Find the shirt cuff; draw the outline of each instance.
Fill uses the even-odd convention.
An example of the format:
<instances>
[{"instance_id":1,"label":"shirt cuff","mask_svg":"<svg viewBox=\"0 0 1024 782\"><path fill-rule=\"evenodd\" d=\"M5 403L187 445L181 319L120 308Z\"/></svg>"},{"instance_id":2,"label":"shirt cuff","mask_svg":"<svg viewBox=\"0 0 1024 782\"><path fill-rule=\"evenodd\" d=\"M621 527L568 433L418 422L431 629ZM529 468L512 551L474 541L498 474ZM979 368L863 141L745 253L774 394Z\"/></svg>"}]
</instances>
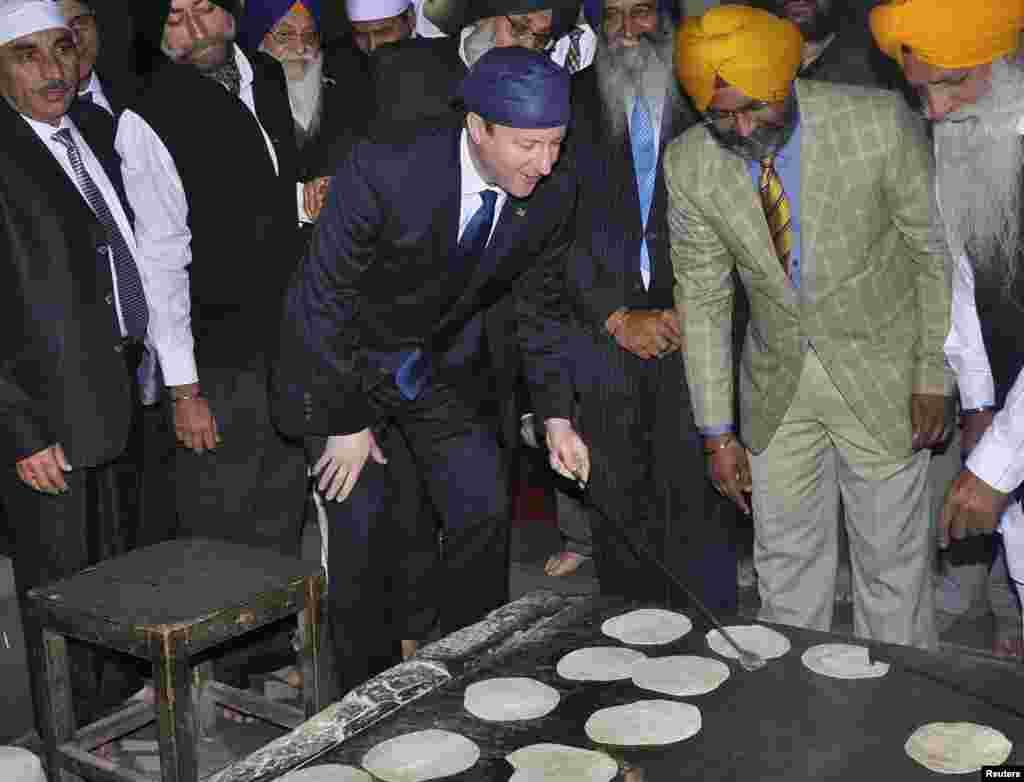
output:
<instances>
[{"instance_id":1,"label":"shirt cuff","mask_svg":"<svg viewBox=\"0 0 1024 782\"><path fill-rule=\"evenodd\" d=\"M308 215L305 208L304 189L304 183L300 182L296 182L297 192L298 220L300 224L312 224L316 222Z\"/></svg>"},{"instance_id":2,"label":"shirt cuff","mask_svg":"<svg viewBox=\"0 0 1024 782\"><path fill-rule=\"evenodd\" d=\"M965 409L975 409L993 405L995 401L994 384L991 373L985 372L965 372L957 377L961 406Z\"/></svg>"},{"instance_id":3,"label":"shirt cuff","mask_svg":"<svg viewBox=\"0 0 1024 782\"><path fill-rule=\"evenodd\" d=\"M735 426L731 424L723 424L714 426L702 427L700 430L702 437L714 437L735 432Z\"/></svg>"},{"instance_id":4,"label":"shirt cuff","mask_svg":"<svg viewBox=\"0 0 1024 782\"><path fill-rule=\"evenodd\" d=\"M158 348L157 352L164 379L164 384L169 387L196 383L199 379L194 355L190 352L182 353L163 352Z\"/></svg>"},{"instance_id":5,"label":"shirt cuff","mask_svg":"<svg viewBox=\"0 0 1024 782\"><path fill-rule=\"evenodd\" d=\"M1005 548L1007 565L1011 578L1019 585L1024 586L1024 509L1020 503L1014 503L1004 512L999 529L1002 535Z\"/></svg>"},{"instance_id":6,"label":"shirt cuff","mask_svg":"<svg viewBox=\"0 0 1024 782\"><path fill-rule=\"evenodd\" d=\"M972 473L998 491L1008 493L1014 491L1024 480L1024 461L1018 447L1002 438L994 421L969 456L966 465ZM1004 410L996 416L1007 414Z\"/></svg>"}]
</instances>

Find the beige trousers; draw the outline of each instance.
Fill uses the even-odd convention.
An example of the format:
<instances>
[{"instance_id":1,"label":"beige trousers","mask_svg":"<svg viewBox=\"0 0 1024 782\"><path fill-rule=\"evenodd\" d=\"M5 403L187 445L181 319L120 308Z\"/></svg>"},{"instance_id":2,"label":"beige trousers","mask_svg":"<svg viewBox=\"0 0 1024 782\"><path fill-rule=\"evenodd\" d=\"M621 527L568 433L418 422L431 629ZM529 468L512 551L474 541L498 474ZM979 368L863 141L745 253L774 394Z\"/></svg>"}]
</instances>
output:
<instances>
[{"instance_id":1,"label":"beige trousers","mask_svg":"<svg viewBox=\"0 0 1024 782\"><path fill-rule=\"evenodd\" d=\"M761 620L829 631L832 623L836 573L840 497L843 505L851 556L855 635L875 640L934 649L937 643L930 570L935 546L927 475L930 453L924 450L909 457L886 453L851 410L813 351L808 351L796 395L780 427L763 453L750 454L753 481L754 557L762 605Z\"/></svg>"}]
</instances>

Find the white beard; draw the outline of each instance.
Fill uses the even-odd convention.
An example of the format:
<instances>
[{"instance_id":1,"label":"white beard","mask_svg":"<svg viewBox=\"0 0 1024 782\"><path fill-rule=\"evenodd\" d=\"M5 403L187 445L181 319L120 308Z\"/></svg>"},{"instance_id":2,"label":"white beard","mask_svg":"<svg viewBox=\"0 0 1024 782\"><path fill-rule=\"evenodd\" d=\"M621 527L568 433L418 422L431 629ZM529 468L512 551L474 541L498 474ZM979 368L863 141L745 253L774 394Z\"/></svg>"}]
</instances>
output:
<instances>
[{"instance_id":1,"label":"white beard","mask_svg":"<svg viewBox=\"0 0 1024 782\"><path fill-rule=\"evenodd\" d=\"M646 38L641 38L638 46L613 50L609 48L603 37L598 36L598 48L594 63L599 87L606 113L611 121L613 136L617 138L628 131L627 108L636 96L641 96L652 111L657 111L665 103L661 116L668 116L675 107L675 102L681 99L672 71L674 36L667 35L665 41L656 45Z\"/></svg>"},{"instance_id":2,"label":"white beard","mask_svg":"<svg viewBox=\"0 0 1024 782\"><path fill-rule=\"evenodd\" d=\"M320 111L322 103L321 98L323 86L323 59L322 55L307 62L304 75L301 79L287 80L288 95L293 116L297 124L307 132L312 132L319 123Z\"/></svg>"},{"instance_id":3,"label":"white beard","mask_svg":"<svg viewBox=\"0 0 1024 782\"><path fill-rule=\"evenodd\" d=\"M1021 236L1021 178L1024 173L1024 138L1024 68L1001 58L993 63L991 92L969 107L954 113L934 126L937 173L937 193L952 247L956 253L968 251L976 275L1008 289L1013 283L1018 271L1019 243Z\"/></svg>"}]
</instances>

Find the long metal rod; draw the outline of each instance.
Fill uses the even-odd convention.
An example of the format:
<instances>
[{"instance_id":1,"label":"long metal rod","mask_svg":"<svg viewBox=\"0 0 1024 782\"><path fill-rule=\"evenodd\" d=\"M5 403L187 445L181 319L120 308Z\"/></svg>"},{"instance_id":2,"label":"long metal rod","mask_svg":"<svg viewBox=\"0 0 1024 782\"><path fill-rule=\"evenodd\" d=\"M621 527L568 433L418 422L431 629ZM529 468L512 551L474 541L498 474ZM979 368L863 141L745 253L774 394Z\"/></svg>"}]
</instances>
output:
<instances>
[{"instance_id":1,"label":"long metal rod","mask_svg":"<svg viewBox=\"0 0 1024 782\"><path fill-rule=\"evenodd\" d=\"M688 598L734 648L738 654L742 655L747 653L726 629L712 611L695 595L693 591L676 576L647 545L631 534L624 524L615 519L598 503L594 499L592 492L589 487L580 484L585 502L594 510L608 523L616 529L630 547L637 553L655 565L673 584L684 592Z\"/></svg>"}]
</instances>

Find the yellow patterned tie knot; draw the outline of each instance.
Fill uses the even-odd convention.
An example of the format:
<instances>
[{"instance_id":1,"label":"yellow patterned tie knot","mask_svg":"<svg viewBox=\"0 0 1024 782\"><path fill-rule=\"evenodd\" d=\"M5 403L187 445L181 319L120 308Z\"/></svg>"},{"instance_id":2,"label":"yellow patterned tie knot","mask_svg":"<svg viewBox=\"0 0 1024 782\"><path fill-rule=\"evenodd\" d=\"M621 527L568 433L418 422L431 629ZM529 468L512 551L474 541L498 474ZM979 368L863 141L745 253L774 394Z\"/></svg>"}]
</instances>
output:
<instances>
[{"instance_id":1,"label":"yellow patterned tie knot","mask_svg":"<svg viewBox=\"0 0 1024 782\"><path fill-rule=\"evenodd\" d=\"M774 165L775 157L771 156L762 160L759 187L762 204L773 243L784 272L790 278L790 263L793 244L793 232L790 203L785 191L780 177Z\"/></svg>"}]
</instances>

